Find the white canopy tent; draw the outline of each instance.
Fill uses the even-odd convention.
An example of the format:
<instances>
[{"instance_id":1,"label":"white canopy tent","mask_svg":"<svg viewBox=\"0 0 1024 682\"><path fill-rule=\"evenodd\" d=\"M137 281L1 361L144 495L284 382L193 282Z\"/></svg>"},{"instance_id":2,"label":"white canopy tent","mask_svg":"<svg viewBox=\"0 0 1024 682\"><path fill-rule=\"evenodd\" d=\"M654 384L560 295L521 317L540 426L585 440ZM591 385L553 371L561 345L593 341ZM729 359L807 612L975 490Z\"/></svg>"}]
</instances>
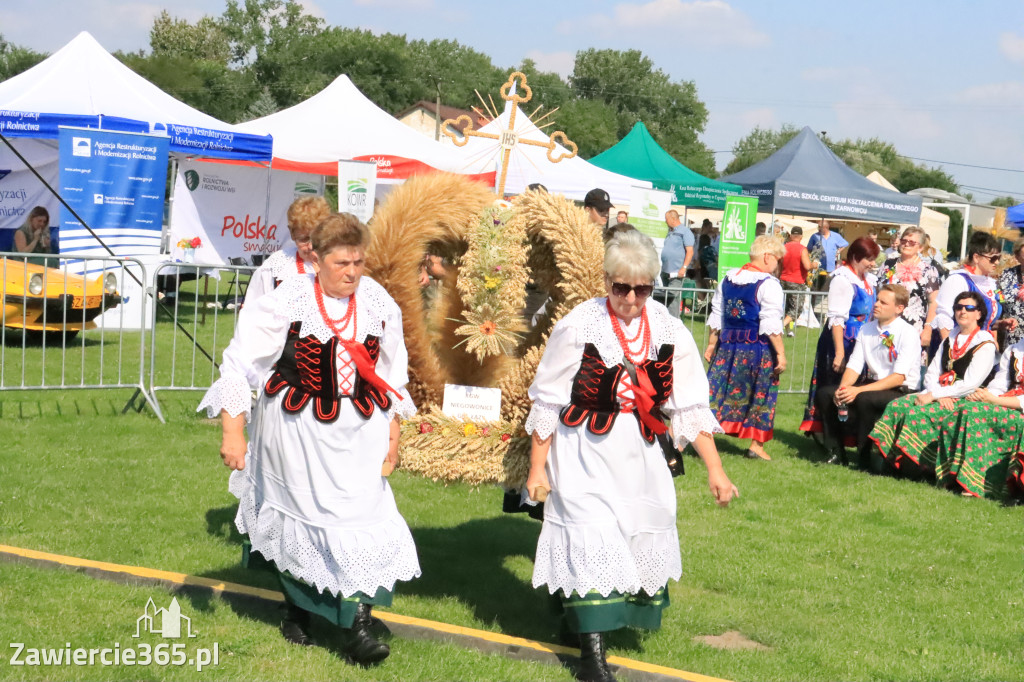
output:
<instances>
[{"instance_id":1,"label":"white canopy tent","mask_svg":"<svg viewBox=\"0 0 1024 682\"><path fill-rule=\"evenodd\" d=\"M238 127L251 133L272 135L274 139L274 169L337 175L338 160L374 161L378 167L378 182L401 181L417 174L438 170L462 174L479 174L481 179L493 185L494 165L471 171L464 157L451 148L426 137L400 122L365 97L346 75L339 75L329 86L303 102L265 117L242 123Z\"/></svg>"},{"instance_id":2,"label":"white canopy tent","mask_svg":"<svg viewBox=\"0 0 1024 682\"><path fill-rule=\"evenodd\" d=\"M512 148L505 188L506 194L522 193L531 183L542 183L550 193L564 194L568 198L582 201L589 190L599 187L608 192L615 206L629 207L632 187L651 188L651 182L631 178L600 168L577 156L552 163L547 156L547 148L518 144ZM469 168L477 170L494 167L501 159L501 147L498 139L494 140L470 136L465 146L456 148L463 153ZM515 119L515 132L519 138L547 142L550 135L538 129L522 110L518 108ZM503 113L480 130L500 137L508 129L513 103L507 101ZM552 156L556 158L569 153L566 148L556 143Z\"/></svg>"},{"instance_id":3,"label":"white canopy tent","mask_svg":"<svg viewBox=\"0 0 1024 682\"><path fill-rule=\"evenodd\" d=\"M251 158L251 155L226 153L224 148L199 146L199 137L209 137L204 133L219 133L213 137L232 144L239 142L236 138L255 143L265 149L263 155L269 155L271 141L264 139L252 139L239 128L208 115L176 99L134 72L109 53L87 32L83 31L58 51L32 68L0 83L0 107L5 113L18 112L76 115L89 115L127 119L144 124L149 131L172 137L172 151L228 158ZM192 130L177 132L171 126L182 126ZM193 138L194 145L186 142L185 138Z\"/></svg>"}]
</instances>

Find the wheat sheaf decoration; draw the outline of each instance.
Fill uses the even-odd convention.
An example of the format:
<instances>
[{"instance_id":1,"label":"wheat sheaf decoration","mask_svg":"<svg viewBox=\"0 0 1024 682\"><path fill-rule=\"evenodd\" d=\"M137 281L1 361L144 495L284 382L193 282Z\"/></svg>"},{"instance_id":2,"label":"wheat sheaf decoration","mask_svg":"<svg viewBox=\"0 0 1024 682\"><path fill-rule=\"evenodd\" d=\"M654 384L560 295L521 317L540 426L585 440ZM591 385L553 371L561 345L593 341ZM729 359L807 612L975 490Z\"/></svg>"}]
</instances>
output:
<instances>
[{"instance_id":1,"label":"wheat sheaf decoration","mask_svg":"<svg viewBox=\"0 0 1024 682\"><path fill-rule=\"evenodd\" d=\"M524 485L529 465L529 440L522 428L531 405L527 394L553 324L578 303L603 293L603 246L599 231L588 220L585 213L564 197L530 190L506 205L480 184L456 176L436 173L411 179L391 192L376 215L367 254L367 272L390 292L402 310L405 339L409 354L410 390L420 412L402 424L401 458L404 469L438 480L504 484L513 488ZM445 382L499 388L502 393L501 421L484 423L449 418L440 411ZM419 265L426 250L445 256L451 264L432 304L426 306L418 282ZM529 329L524 321L535 311L524 311L525 287L530 278L550 296L538 325ZM501 331L501 341L492 340Z\"/></svg>"}]
</instances>

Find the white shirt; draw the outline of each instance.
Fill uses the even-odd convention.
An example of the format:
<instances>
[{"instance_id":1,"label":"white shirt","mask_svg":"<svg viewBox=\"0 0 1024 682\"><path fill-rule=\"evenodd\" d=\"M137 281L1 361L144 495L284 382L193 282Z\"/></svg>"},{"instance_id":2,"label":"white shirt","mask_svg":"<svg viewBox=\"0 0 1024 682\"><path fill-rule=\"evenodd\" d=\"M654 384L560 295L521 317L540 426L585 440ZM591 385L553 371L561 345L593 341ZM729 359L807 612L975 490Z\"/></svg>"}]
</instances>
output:
<instances>
[{"instance_id":1,"label":"white shirt","mask_svg":"<svg viewBox=\"0 0 1024 682\"><path fill-rule=\"evenodd\" d=\"M989 390L998 396L1008 391L1013 373L1019 370L1024 370L1024 338L1005 350L1000 359L997 373L988 386ZM1022 411L1024 411L1024 395L1017 396ZM1017 381L1018 386L1024 385L1024 378Z\"/></svg>"},{"instance_id":2,"label":"white shirt","mask_svg":"<svg viewBox=\"0 0 1024 682\"><path fill-rule=\"evenodd\" d=\"M978 330L968 348L986 344L975 352L963 379L959 379L949 386L940 386L939 377L947 370L942 365L944 350L941 346L929 366L924 382L924 391L929 393L935 398L949 397L956 398L965 396L982 386L995 364L997 349L991 334L983 330ZM953 344L955 338L957 344L966 344L969 335L959 333L958 327L955 334L951 333L945 343Z\"/></svg>"},{"instance_id":3,"label":"white shirt","mask_svg":"<svg viewBox=\"0 0 1024 682\"><path fill-rule=\"evenodd\" d=\"M737 268L728 272L724 278L736 284L749 284L768 279L757 290L756 299L760 307L759 322L759 335L782 334L782 324L784 313L784 295L779 281L768 273ZM712 300L712 312L707 321L708 326L716 330L721 330L722 326L721 314L723 304L722 281L718 286Z\"/></svg>"},{"instance_id":4,"label":"white shirt","mask_svg":"<svg viewBox=\"0 0 1024 682\"><path fill-rule=\"evenodd\" d=\"M876 279L874 273L868 273L865 277L867 284L854 274L850 267L845 264L836 268L830 279L828 295L828 322L833 327L845 327L854 298L854 287L859 288L872 293L876 284Z\"/></svg>"},{"instance_id":5,"label":"white shirt","mask_svg":"<svg viewBox=\"0 0 1024 682\"><path fill-rule=\"evenodd\" d=\"M920 380L921 345L919 335L914 327L898 316L883 328L876 320L868 321L859 332L847 368L861 374L866 364L871 381L885 378L893 374L900 374L905 377L902 386L913 391L918 388ZM895 361L890 360L890 348L882 342L886 332L890 335L896 355Z\"/></svg>"},{"instance_id":6,"label":"white shirt","mask_svg":"<svg viewBox=\"0 0 1024 682\"><path fill-rule=\"evenodd\" d=\"M294 242L289 241L279 250L271 254L252 275L246 292L245 303L251 304L264 295L274 290L277 282L298 274L296 256L297 248ZM310 275L314 274L312 263L304 261L304 274Z\"/></svg>"},{"instance_id":7,"label":"white shirt","mask_svg":"<svg viewBox=\"0 0 1024 682\"><path fill-rule=\"evenodd\" d=\"M953 314L953 305L958 295L969 290L968 283L960 273L968 276L987 298L986 305L990 307L997 288L997 281L990 277L971 273L964 269L959 269L952 272L941 285L937 295L937 312L932 324L934 329L952 330L956 326ZM993 312L989 309L989 315Z\"/></svg>"}]
</instances>

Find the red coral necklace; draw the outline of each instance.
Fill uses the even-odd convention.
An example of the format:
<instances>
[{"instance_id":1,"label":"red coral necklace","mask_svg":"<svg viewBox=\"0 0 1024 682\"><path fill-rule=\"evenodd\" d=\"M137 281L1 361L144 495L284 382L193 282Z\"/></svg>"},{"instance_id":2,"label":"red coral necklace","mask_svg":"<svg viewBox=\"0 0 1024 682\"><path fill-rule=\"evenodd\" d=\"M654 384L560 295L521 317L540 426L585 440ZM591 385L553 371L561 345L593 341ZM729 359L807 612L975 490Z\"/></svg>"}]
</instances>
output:
<instances>
[{"instance_id":1,"label":"red coral necklace","mask_svg":"<svg viewBox=\"0 0 1024 682\"><path fill-rule=\"evenodd\" d=\"M326 310L322 288L318 276L314 282L314 292L318 308L322 318L328 328L342 341L354 341L356 337L356 312L357 306L355 293L350 295L348 304L344 316L338 320L334 320L329 317ZM348 326L351 321L352 335L348 340L343 337L343 332Z\"/></svg>"},{"instance_id":2,"label":"red coral necklace","mask_svg":"<svg viewBox=\"0 0 1024 682\"><path fill-rule=\"evenodd\" d=\"M641 321L636 336L632 339L627 339L621 324L611 305L610 300L606 303L613 330L626 357L635 364L639 364L647 359L651 336L646 307L642 308L640 317ZM643 343L639 352L635 354L628 347L643 335Z\"/></svg>"},{"instance_id":3,"label":"red coral necklace","mask_svg":"<svg viewBox=\"0 0 1024 682\"><path fill-rule=\"evenodd\" d=\"M305 274L305 265L303 260L297 251L296 254L296 267L298 274Z\"/></svg>"}]
</instances>

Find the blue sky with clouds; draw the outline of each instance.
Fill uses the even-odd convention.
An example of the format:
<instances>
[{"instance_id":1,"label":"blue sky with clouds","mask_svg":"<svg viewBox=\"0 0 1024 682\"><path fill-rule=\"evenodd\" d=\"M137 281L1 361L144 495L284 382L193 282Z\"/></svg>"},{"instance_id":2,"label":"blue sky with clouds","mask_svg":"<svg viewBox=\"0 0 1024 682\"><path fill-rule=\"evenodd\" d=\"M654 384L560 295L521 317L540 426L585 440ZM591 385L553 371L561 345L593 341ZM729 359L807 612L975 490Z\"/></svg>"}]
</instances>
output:
<instances>
[{"instance_id":1,"label":"blue sky with clouds","mask_svg":"<svg viewBox=\"0 0 1024 682\"><path fill-rule=\"evenodd\" d=\"M452 38L489 54L497 65L511 66L530 56L543 68L569 74L575 52L587 47L641 50L674 79L693 80L710 113L703 141L714 150L726 152L756 124L775 127L784 122L828 132L830 138L876 136L894 143L900 152L913 157L970 165L945 165L961 185L983 201L1009 192L1024 201L1024 14L1024 0L887 0L859 0L852 2L781 0L584 0L454 3L437 0L304 0L307 10L331 24L404 34L411 38ZM204 14L219 15L225 6L223 0L177 0L173 3L114 0L37 0L31 3L0 2L0 31L11 42L52 53L81 30L89 30L109 51L147 49L151 20L165 7L175 16L195 20ZM728 152L715 155L721 170L732 156ZM1011 170L985 170L971 165Z\"/></svg>"}]
</instances>

